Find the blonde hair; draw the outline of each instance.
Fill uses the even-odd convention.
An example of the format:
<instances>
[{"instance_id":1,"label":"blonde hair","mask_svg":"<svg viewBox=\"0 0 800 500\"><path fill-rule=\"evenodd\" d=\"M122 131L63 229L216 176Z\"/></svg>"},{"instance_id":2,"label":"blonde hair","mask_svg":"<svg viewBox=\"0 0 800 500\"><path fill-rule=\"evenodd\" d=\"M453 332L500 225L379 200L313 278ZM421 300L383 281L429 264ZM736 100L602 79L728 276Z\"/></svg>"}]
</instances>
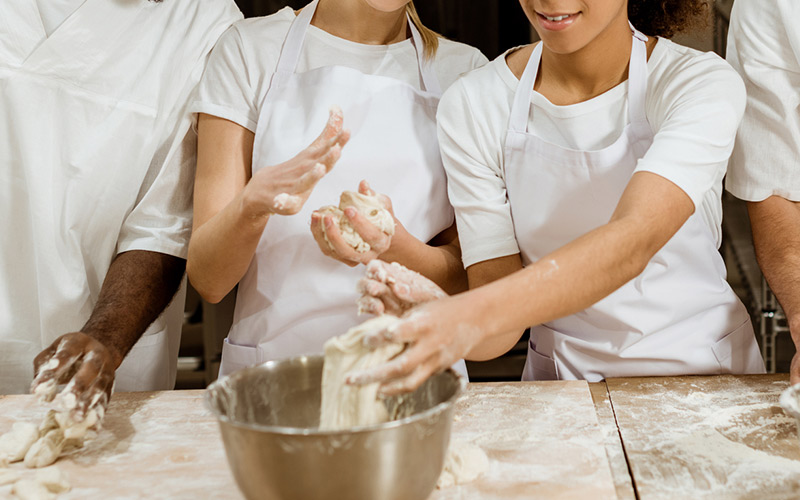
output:
<instances>
[{"instance_id":1,"label":"blonde hair","mask_svg":"<svg viewBox=\"0 0 800 500\"><path fill-rule=\"evenodd\" d=\"M412 0L406 6L406 10L411 20L420 33L424 46L424 54L426 59L430 59L434 57L438 48L440 35L423 25L420 19Z\"/></svg>"}]
</instances>

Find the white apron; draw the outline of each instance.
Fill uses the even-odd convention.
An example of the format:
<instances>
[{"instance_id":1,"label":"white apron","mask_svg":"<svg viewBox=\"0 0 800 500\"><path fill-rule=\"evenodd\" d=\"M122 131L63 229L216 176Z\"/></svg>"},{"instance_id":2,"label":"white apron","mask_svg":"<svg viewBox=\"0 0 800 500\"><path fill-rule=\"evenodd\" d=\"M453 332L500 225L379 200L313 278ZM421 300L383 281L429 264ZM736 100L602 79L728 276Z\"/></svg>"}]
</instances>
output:
<instances>
[{"instance_id":1,"label":"white apron","mask_svg":"<svg viewBox=\"0 0 800 500\"><path fill-rule=\"evenodd\" d=\"M301 211L293 216L274 216L270 218L249 268L239 285L233 325L223 347L220 375L269 360L307 354L321 354L325 341L366 320L358 316L356 284L363 275L363 267L351 268L322 254L309 228L311 212L325 205L337 204L342 190L356 190L360 180L367 179L376 191L386 193L392 200L396 216L414 237L426 242L453 223L453 213L446 194L446 180L438 145L435 116L441 91L432 66L424 61L421 37L411 21L409 26L417 53L423 92L394 78L365 74L348 67L330 66L295 74L306 33L318 3L313 1L297 15L288 33L258 120L252 162L253 173L263 166L278 164L295 156L318 136L327 120L329 107L337 105L343 110L344 124L352 135L337 164L317 185Z\"/></svg>"},{"instance_id":2,"label":"white apron","mask_svg":"<svg viewBox=\"0 0 800 500\"><path fill-rule=\"evenodd\" d=\"M186 76L200 60L202 50L209 51L213 40L186 42L177 26L184 26L190 2L164 2L87 0L47 38L35 0L0 1L0 235L0 393L27 393L32 379L34 357L62 334L79 330L90 316L110 263L117 251L117 243L123 223L137 199L138 192L161 141L171 133L177 122L159 119L158 99L173 99L187 82ZM173 388L184 295L180 292L166 312L154 323L128 355L116 375L116 390L152 390ZM221 20L198 18L193 37L218 35L225 27ZM172 47L191 44L184 63L175 63ZM208 16L218 17L222 9L212 9ZM171 71L163 74L164 61L169 62Z\"/></svg>"},{"instance_id":3,"label":"white apron","mask_svg":"<svg viewBox=\"0 0 800 500\"><path fill-rule=\"evenodd\" d=\"M746 309L725 281L725 269L714 238L697 210L637 277L592 306L576 314L531 328L531 339L522 380L582 379L597 381L610 377L731 373L763 373L764 367ZM505 146L505 178L514 226L524 265L529 264L609 221L640 159L651 145L654 136L646 119L647 61L646 36L634 31L628 83L629 122L615 144L597 151L576 151L548 143L527 130L532 95L541 57L542 43L534 49L515 94Z\"/></svg>"}]
</instances>

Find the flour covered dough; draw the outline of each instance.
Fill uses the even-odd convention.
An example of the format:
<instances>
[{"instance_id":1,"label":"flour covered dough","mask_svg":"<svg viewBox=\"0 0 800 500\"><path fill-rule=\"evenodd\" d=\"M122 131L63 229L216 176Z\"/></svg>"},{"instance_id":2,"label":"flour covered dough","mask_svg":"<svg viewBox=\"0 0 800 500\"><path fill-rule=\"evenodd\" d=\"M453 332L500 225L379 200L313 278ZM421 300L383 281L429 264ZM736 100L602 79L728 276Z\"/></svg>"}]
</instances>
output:
<instances>
[{"instance_id":1,"label":"flour covered dough","mask_svg":"<svg viewBox=\"0 0 800 500\"><path fill-rule=\"evenodd\" d=\"M326 342L322 382L322 400L320 422L320 430L339 430L382 423L389 421L389 415L385 405L378 397L379 382L360 386L345 384L345 378L349 372L364 370L384 363L400 353L405 348L403 344L389 343L372 350L365 346L363 340L366 334L390 328L399 322L399 318L389 315L383 315L369 320Z\"/></svg>"},{"instance_id":2,"label":"flour covered dough","mask_svg":"<svg viewBox=\"0 0 800 500\"><path fill-rule=\"evenodd\" d=\"M476 445L466 442L461 441L451 442L448 450L442 472L437 482L437 488L445 488L459 484L463 484L474 480L487 470L489 465L488 458L483 449Z\"/></svg>"},{"instance_id":3,"label":"flour covered dough","mask_svg":"<svg viewBox=\"0 0 800 500\"><path fill-rule=\"evenodd\" d=\"M371 223L387 235L394 235L395 223L392 214L381 203L378 197L373 195L366 195L350 191L344 191L340 196L339 206L327 206L320 209L320 213L324 216L328 214L332 215L345 242L361 254L370 250L370 245L364 241L344 214L344 210L349 207L353 207ZM333 250L332 245L329 240L323 223L322 228L325 239L329 246Z\"/></svg>"},{"instance_id":4,"label":"flour covered dough","mask_svg":"<svg viewBox=\"0 0 800 500\"><path fill-rule=\"evenodd\" d=\"M0 456L12 463L23 459L28 450L39 437L39 430L37 425L29 422L17 422L12 425L11 431L0 436Z\"/></svg>"}]
</instances>

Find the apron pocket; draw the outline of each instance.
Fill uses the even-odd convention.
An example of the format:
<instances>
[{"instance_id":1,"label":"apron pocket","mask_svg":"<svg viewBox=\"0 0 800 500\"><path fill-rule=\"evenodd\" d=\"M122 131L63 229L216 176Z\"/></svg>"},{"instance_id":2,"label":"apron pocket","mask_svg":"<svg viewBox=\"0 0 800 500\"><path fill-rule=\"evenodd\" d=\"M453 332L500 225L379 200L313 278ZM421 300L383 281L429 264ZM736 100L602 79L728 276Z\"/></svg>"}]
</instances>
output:
<instances>
[{"instance_id":1,"label":"apron pocket","mask_svg":"<svg viewBox=\"0 0 800 500\"><path fill-rule=\"evenodd\" d=\"M748 373L764 373L764 367L763 360L760 353L751 322L748 318L742 325L726 335L712 345L712 351L723 372L739 374Z\"/></svg>"},{"instance_id":2,"label":"apron pocket","mask_svg":"<svg viewBox=\"0 0 800 500\"><path fill-rule=\"evenodd\" d=\"M219 376L220 377L230 374L241 369L260 364L260 354L258 346L247 346L232 344L227 337L223 345Z\"/></svg>"},{"instance_id":3,"label":"apron pocket","mask_svg":"<svg viewBox=\"0 0 800 500\"><path fill-rule=\"evenodd\" d=\"M523 381L531 381L558 380L557 368L554 359L540 353L535 350L536 347L531 340L528 347L526 362L522 378Z\"/></svg>"}]
</instances>

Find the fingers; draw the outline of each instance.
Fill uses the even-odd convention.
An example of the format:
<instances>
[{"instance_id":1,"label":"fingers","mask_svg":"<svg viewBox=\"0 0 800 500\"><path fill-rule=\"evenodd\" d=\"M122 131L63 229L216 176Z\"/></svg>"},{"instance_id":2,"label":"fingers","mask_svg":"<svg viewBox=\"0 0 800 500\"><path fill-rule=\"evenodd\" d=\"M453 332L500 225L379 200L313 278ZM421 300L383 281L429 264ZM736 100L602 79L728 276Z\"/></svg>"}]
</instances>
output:
<instances>
[{"instance_id":1,"label":"fingers","mask_svg":"<svg viewBox=\"0 0 800 500\"><path fill-rule=\"evenodd\" d=\"M420 365L409 375L403 378L386 383L381 386L379 390L379 395L383 397L390 397L412 392L421 386L428 378L442 370L435 357L430 357L427 361Z\"/></svg>"},{"instance_id":2,"label":"fingers","mask_svg":"<svg viewBox=\"0 0 800 500\"><path fill-rule=\"evenodd\" d=\"M333 249L332 256L351 267L358 265L364 257L345 241L340 231L339 226L331 215L324 215L322 223L324 228L324 234Z\"/></svg>"},{"instance_id":3,"label":"fingers","mask_svg":"<svg viewBox=\"0 0 800 500\"><path fill-rule=\"evenodd\" d=\"M361 296L357 302L359 315L366 313L376 315L387 313L384 303L379 299L369 296Z\"/></svg>"},{"instance_id":4,"label":"fingers","mask_svg":"<svg viewBox=\"0 0 800 500\"><path fill-rule=\"evenodd\" d=\"M340 108L335 106L330 109L328 120L322 132L309 146L306 151L313 156L320 156L325 153L328 149L336 143L342 131L343 123L343 115Z\"/></svg>"},{"instance_id":5,"label":"fingers","mask_svg":"<svg viewBox=\"0 0 800 500\"><path fill-rule=\"evenodd\" d=\"M371 189L369 184L366 180L362 180L359 184L358 191L361 194L369 196L374 196L375 192Z\"/></svg>"},{"instance_id":6,"label":"fingers","mask_svg":"<svg viewBox=\"0 0 800 500\"><path fill-rule=\"evenodd\" d=\"M365 301L365 306L372 307L366 311L378 314L385 312L399 316L408 308L402 302L398 300L391 288L384 283L366 278L362 278L358 284L358 290L366 297L372 298L381 303L381 308L375 307L374 303Z\"/></svg>"},{"instance_id":7,"label":"fingers","mask_svg":"<svg viewBox=\"0 0 800 500\"><path fill-rule=\"evenodd\" d=\"M84 358L83 362L63 392L74 394L76 405L72 412L74 420L81 421L85 418L86 412L99 404L105 406L108 399L107 391L109 392L114 379L114 370L104 357L94 351L90 351Z\"/></svg>"},{"instance_id":8,"label":"fingers","mask_svg":"<svg viewBox=\"0 0 800 500\"><path fill-rule=\"evenodd\" d=\"M391 237L379 229L365 218L358 210L353 207L347 207L344 211L345 215L348 219L353 227L367 244L368 243L375 254L379 255L387 251L391 245Z\"/></svg>"},{"instance_id":9,"label":"fingers","mask_svg":"<svg viewBox=\"0 0 800 500\"><path fill-rule=\"evenodd\" d=\"M40 370L32 384L32 391L36 394L44 401L52 401L55 395L57 385L66 383L74 374L83 351L81 345L77 342L65 336L58 341L58 346L55 352L48 361L40 366Z\"/></svg>"},{"instance_id":10,"label":"fingers","mask_svg":"<svg viewBox=\"0 0 800 500\"><path fill-rule=\"evenodd\" d=\"M312 234L315 240L323 254L330 257L334 257L329 244L325 238L325 234L322 227L323 221L323 216L318 210L311 213L311 222L310 226Z\"/></svg>"}]
</instances>

